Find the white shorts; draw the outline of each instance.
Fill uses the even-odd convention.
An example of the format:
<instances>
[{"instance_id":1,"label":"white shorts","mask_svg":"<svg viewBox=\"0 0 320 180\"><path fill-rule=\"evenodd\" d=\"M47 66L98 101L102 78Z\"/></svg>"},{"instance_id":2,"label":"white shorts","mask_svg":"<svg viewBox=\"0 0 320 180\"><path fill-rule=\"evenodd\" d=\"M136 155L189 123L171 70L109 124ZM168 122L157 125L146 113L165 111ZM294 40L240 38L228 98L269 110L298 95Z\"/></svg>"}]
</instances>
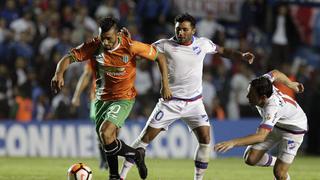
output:
<instances>
[{"instance_id":1,"label":"white shorts","mask_svg":"<svg viewBox=\"0 0 320 180\"><path fill-rule=\"evenodd\" d=\"M269 150L273 147L277 145L279 145L277 158L278 158L284 162L290 164L292 163L302 142L303 142L304 134L294 134L281 130L276 127L274 127L272 131L269 134L264 142L253 145L252 148L258 150L264 150L268 151Z\"/></svg>"},{"instance_id":2,"label":"white shorts","mask_svg":"<svg viewBox=\"0 0 320 180\"><path fill-rule=\"evenodd\" d=\"M202 126L210 126L210 122L203 103L202 98L198 99L194 101L174 100L165 101L161 98L154 109L147 122L146 127L149 126L155 128L167 130L170 124L179 119L183 120L188 126L190 130Z\"/></svg>"}]
</instances>

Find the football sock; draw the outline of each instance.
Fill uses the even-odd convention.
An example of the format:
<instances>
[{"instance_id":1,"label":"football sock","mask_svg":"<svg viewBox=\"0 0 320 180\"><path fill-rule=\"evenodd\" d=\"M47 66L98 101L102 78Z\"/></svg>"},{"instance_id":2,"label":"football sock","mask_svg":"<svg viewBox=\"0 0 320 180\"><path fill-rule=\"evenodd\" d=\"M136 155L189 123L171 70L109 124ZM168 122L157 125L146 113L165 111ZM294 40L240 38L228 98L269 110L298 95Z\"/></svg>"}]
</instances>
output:
<instances>
[{"instance_id":1,"label":"football sock","mask_svg":"<svg viewBox=\"0 0 320 180\"><path fill-rule=\"evenodd\" d=\"M133 148L124 143L122 140L117 139L111 143L107 145L104 145L104 150L107 154L108 155L118 155L122 156L126 158L130 158L134 159L137 151Z\"/></svg>"},{"instance_id":2,"label":"football sock","mask_svg":"<svg viewBox=\"0 0 320 180\"><path fill-rule=\"evenodd\" d=\"M123 165L120 172L120 177L123 179L125 179L128 173L134 164L134 163L133 159L129 158L125 158L123 162ZM139 139L137 139L132 145L133 148L136 148L141 147L145 149L149 145L143 142Z\"/></svg>"},{"instance_id":3,"label":"football sock","mask_svg":"<svg viewBox=\"0 0 320 180\"><path fill-rule=\"evenodd\" d=\"M272 156L269 154L265 153L262 157L256 164L256 166L268 167L272 166L270 167L273 167L275 163L277 158L273 156Z\"/></svg>"},{"instance_id":4,"label":"football sock","mask_svg":"<svg viewBox=\"0 0 320 180\"><path fill-rule=\"evenodd\" d=\"M109 167L109 174L110 178L112 176L119 176L118 167L118 156L116 155L109 155L107 156L107 160Z\"/></svg>"},{"instance_id":5,"label":"football sock","mask_svg":"<svg viewBox=\"0 0 320 180\"><path fill-rule=\"evenodd\" d=\"M208 166L208 164L210 156L211 149L210 148L210 144L202 144L200 143L197 148L195 154L195 165L194 180L202 180L205 172Z\"/></svg>"}]
</instances>

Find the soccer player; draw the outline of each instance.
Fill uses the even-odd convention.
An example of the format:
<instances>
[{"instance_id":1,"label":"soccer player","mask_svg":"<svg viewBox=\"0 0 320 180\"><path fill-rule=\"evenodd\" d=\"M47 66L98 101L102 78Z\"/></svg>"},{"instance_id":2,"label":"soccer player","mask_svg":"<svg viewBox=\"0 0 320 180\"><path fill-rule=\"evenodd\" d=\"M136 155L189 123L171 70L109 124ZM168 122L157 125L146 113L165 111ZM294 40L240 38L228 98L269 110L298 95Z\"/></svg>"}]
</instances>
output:
<instances>
[{"instance_id":1,"label":"soccer player","mask_svg":"<svg viewBox=\"0 0 320 180\"><path fill-rule=\"evenodd\" d=\"M162 78L162 87L161 92L164 99L171 98L171 92L168 83L168 76L166 60L165 56L153 46L132 40L118 33L118 23L116 19L109 17L100 20L99 25L99 36L74 48L58 62L55 74L51 81L51 87L55 93L59 91L64 84L64 80L63 75L70 63L89 60L93 65L96 78L95 84L96 88L95 115L96 130L101 144L108 157L107 159L109 166L109 179L120 179L118 169L118 155L133 159L137 165L140 177L144 180L147 176L147 168L144 161L144 149L140 148L135 149L129 146L117 138L117 130L122 127L133 106L136 93L134 82L136 70L136 63L133 57L138 56L151 60L156 60L159 66Z\"/></svg>"},{"instance_id":2,"label":"soccer player","mask_svg":"<svg viewBox=\"0 0 320 180\"><path fill-rule=\"evenodd\" d=\"M218 53L227 58L242 60L252 63L255 56L249 52L245 53L217 46L208 39L203 37L199 38L194 36L196 31L195 26L196 20L188 13L179 15L175 19L175 36L169 39L162 39L154 43L158 50L166 55L168 61L169 79L169 86L172 92L172 98L169 100L160 99L149 118L147 123L140 135L133 144L133 147L141 147L145 149L152 140L163 130L167 130L169 125L178 119L182 119L196 135L199 144L195 153L195 160L194 158L195 167L194 180L201 180L208 165L211 150L210 147L210 126L209 119L205 110L202 98L202 84L203 62L206 54L211 54ZM128 172L135 162L126 157L120 175L122 179L125 179Z\"/></svg>"},{"instance_id":3,"label":"soccer player","mask_svg":"<svg viewBox=\"0 0 320 180\"><path fill-rule=\"evenodd\" d=\"M274 70L264 75L251 81L247 97L251 105L255 105L262 117L262 121L256 133L243 137L234 139L216 144L214 149L219 152L224 152L236 146L244 146L249 145L244 153L244 159L246 164L253 166L274 166L273 171L276 180L286 180L290 179L288 172L288 170L294 159L298 149L302 143L304 135L307 130L307 118L304 112L296 101L289 96L281 93L272 83L275 82L279 82L284 84L293 90L298 93L303 92L304 88L303 85L297 82L292 82L286 75L276 70ZM266 152L276 145L279 147L277 157L271 156Z\"/></svg>"}]
</instances>

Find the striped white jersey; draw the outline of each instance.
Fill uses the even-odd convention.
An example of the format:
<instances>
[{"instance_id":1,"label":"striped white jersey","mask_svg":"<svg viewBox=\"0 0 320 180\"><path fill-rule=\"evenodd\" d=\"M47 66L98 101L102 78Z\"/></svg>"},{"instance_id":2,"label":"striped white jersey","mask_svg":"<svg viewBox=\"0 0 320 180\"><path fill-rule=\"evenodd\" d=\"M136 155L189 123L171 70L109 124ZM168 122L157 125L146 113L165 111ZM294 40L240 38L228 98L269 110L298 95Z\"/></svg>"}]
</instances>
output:
<instances>
[{"instance_id":1,"label":"striped white jersey","mask_svg":"<svg viewBox=\"0 0 320 180\"><path fill-rule=\"evenodd\" d=\"M199 38L197 37L193 37L192 44L188 45L180 45L174 38L168 39L161 39L154 43L159 52L164 53L166 57L168 62L169 80L169 85L175 98L187 99L191 99L198 96L202 94L202 83L203 67L203 63L206 54L212 54L217 53L217 46L212 41L208 39L203 37Z\"/></svg>"},{"instance_id":2,"label":"striped white jersey","mask_svg":"<svg viewBox=\"0 0 320 180\"><path fill-rule=\"evenodd\" d=\"M259 127L265 128L271 130L275 126L280 129L285 130L294 134L301 134L306 132L308 128L307 123L307 119L306 115L302 109L296 101L289 96L280 92L276 87L273 87L273 93L268 99L266 103L263 108L256 106L259 112L263 119ZM262 75L270 79L272 83L274 79L271 73Z\"/></svg>"}]
</instances>

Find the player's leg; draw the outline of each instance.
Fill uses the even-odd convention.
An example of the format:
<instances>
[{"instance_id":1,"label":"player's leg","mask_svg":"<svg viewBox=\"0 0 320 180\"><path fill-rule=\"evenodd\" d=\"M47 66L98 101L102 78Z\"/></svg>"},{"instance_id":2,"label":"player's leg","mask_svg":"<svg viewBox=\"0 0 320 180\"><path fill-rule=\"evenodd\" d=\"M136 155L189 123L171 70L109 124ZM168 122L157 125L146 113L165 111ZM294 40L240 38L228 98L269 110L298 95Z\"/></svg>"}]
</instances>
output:
<instances>
[{"instance_id":1,"label":"player's leg","mask_svg":"<svg viewBox=\"0 0 320 180\"><path fill-rule=\"evenodd\" d=\"M290 176L289 176L288 172L290 165L290 164L284 162L280 159L277 159L277 160L273 169L273 172L276 180L290 180Z\"/></svg>"},{"instance_id":2,"label":"player's leg","mask_svg":"<svg viewBox=\"0 0 320 180\"><path fill-rule=\"evenodd\" d=\"M105 169L107 170L109 166L107 160L107 156L103 148L100 143L97 143L98 148L99 152L99 156L100 166L99 164L100 169ZM90 103L90 118L93 123L95 123L95 105L94 100L91 100ZM98 140L99 142L99 137Z\"/></svg>"},{"instance_id":3,"label":"player's leg","mask_svg":"<svg viewBox=\"0 0 320 180\"><path fill-rule=\"evenodd\" d=\"M145 179L147 175L147 169L144 163L144 152L140 151L139 149L135 149L129 146L119 139L117 139L117 132L118 128L122 127L131 110L133 106L134 102L133 100L124 100L120 101L106 102L100 101L96 101L96 107L96 112L98 112L98 116L96 116L97 124L97 131L104 150L108 156L108 160L110 172L110 176L117 176L117 178L120 178L118 171L118 162L116 156L120 155L125 157L134 159L134 160L137 165L141 178ZM104 111L102 110L107 109Z\"/></svg>"},{"instance_id":4,"label":"player's leg","mask_svg":"<svg viewBox=\"0 0 320 180\"><path fill-rule=\"evenodd\" d=\"M273 170L274 174L276 180L290 180L290 177L288 171L290 166L293 162L299 148L302 142L303 142L304 134L292 134L282 130L276 129L277 131L282 137L281 141L279 145L279 151L276 163Z\"/></svg>"},{"instance_id":5,"label":"player's leg","mask_svg":"<svg viewBox=\"0 0 320 180\"><path fill-rule=\"evenodd\" d=\"M195 169L194 178L195 180L199 180L203 179L204 174L208 166L208 165L210 158L211 147L210 142L210 126L202 126L198 127L193 130L198 140L199 144L195 152Z\"/></svg>"},{"instance_id":6,"label":"player's leg","mask_svg":"<svg viewBox=\"0 0 320 180\"><path fill-rule=\"evenodd\" d=\"M174 113L177 111L173 105L177 102L171 101L164 101L160 99L149 118L144 128L137 139L134 142L132 146L135 147L140 147L146 149L146 148L151 141L163 130L167 130L169 125L173 122L179 117L178 113ZM126 158L123 163L123 166L122 166L120 175L122 179L125 179L129 171L134 164L134 163L131 158Z\"/></svg>"},{"instance_id":7,"label":"player's leg","mask_svg":"<svg viewBox=\"0 0 320 180\"><path fill-rule=\"evenodd\" d=\"M245 151L244 154L243 158L244 158L246 164L252 166L258 166L265 167L274 166L275 163L277 158L267 153L266 154L266 150L259 150L251 148L251 146L248 146Z\"/></svg>"},{"instance_id":8,"label":"player's leg","mask_svg":"<svg viewBox=\"0 0 320 180\"><path fill-rule=\"evenodd\" d=\"M187 123L189 128L193 130L194 133L197 138L199 144L195 152L194 161L194 179L197 180L202 180L209 163L211 148L211 139L210 134L211 128L208 116L207 115L203 103L202 99L201 99L191 102L187 102L187 104L185 107L182 120L183 120Z\"/></svg>"},{"instance_id":9,"label":"player's leg","mask_svg":"<svg viewBox=\"0 0 320 180\"><path fill-rule=\"evenodd\" d=\"M142 131L141 135L136 139L132 145L132 147L137 148L142 148L145 150L151 141L160 133L162 129L153 128L147 125L146 130ZM128 173L134 164L134 163L133 159L129 158L125 158L121 169L120 174L121 179L125 179Z\"/></svg>"},{"instance_id":10,"label":"player's leg","mask_svg":"<svg viewBox=\"0 0 320 180\"><path fill-rule=\"evenodd\" d=\"M280 135L273 129L266 138L264 142L258 143L254 145L250 146L247 147L244 153L243 159L244 158L246 164L252 166L258 166L265 167L274 166L275 163L277 158L276 157L269 154L267 152L275 146L281 141L281 135Z\"/></svg>"}]
</instances>

